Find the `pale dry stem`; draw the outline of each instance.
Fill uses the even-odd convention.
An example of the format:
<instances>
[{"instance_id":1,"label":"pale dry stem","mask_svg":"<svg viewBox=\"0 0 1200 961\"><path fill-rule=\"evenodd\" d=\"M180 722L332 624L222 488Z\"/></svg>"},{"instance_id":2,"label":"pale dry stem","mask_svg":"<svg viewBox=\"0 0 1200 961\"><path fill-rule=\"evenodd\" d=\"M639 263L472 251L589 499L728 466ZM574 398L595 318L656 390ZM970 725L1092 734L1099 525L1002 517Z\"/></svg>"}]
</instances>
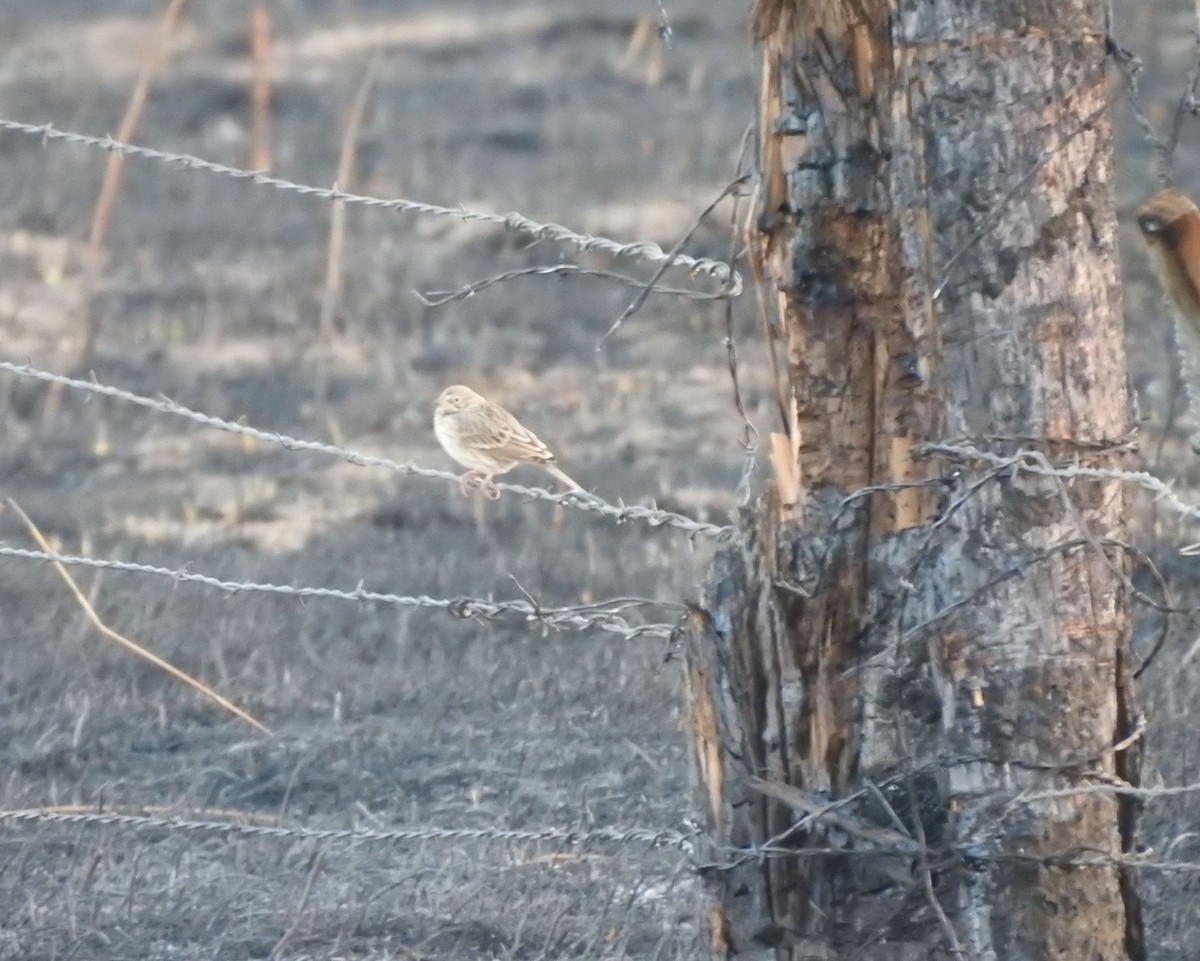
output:
<instances>
[{"instance_id":1,"label":"pale dry stem","mask_svg":"<svg viewBox=\"0 0 1200 961\"><path fill-rule=\"evenodd\" d=\"M63 564L57 561L49 561L56 571L64 581L90 623L101 633L123 647L150 662L176 679L183 682L237 717L264 733L270 733L268 728L248 713L209 687L127 637L108 627L102 620ZM7 503L22 521L41 550L52 553L52 547L36 525L15 501L9 497Z\"/></svg>"}]
</instances>

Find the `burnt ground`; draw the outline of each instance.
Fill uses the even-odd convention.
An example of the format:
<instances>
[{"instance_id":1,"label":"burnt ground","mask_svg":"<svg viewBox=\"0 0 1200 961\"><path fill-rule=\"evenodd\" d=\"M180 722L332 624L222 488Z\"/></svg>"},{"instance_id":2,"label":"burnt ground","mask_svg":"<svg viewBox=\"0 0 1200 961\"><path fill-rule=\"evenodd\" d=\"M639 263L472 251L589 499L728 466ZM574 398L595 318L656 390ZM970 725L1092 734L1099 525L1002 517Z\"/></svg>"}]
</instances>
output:
<instances>
[{"instance_id":1,"label":"burnt ground","mask_svg":"<svg viewBox=\"0 0 1200 961\"><path fill-rule=\"evenodd\" d=\"M139 574L76 572L107 623L212 684L272 727L263 737L94 633L49 567L5 559L0 583L0 740L4 753L0 808L102 803L115 809L232 810L268 821L325 828L678 826L690 803L676 674L659 642L456 619L441 612L214 591ZM720 306L655 298L597 353L601 336L635 292L597 279L520 279L435 310L423 307L410 292L459 286L511 268L572 259L567 252L486 226L348 207L345 289L328 349L315 339L330 227L327 203L141 161L129 162L94 303L102 322L96 378L260 427L449 469L430 432L431 401L445 384L464 380L509 406L559 450L567 469L608 500L653 501L724 522L741 472L740 423L731 406ZM346 115L374 46L381 48L377 84L360 138L357 191L525 215L595 233L672 245L734 173L753 98L752 63L737 11L674 4L666 76L653 85L615 69L643 3L578 3L275 4L272 149L278 176L328 186L334 179ZM546 605L630 595L674 601L693 594L707 546L680 533L612 522L507 496L490 508L482 535L468 503L449 485L251 444L121 403L63 395L60 415L47 425L43 387L9 377L0 386L0 482L62 549L255 581L449 597L537 598ZM450 842L363 845L46 826L4 831L0 859L0 956L5 958L352 957L673 957L694 952L694 883L673 849ZM73 364L84 292L78 267L105 157L94 151L2 135L3 355L61 371ZM161 4L148 2L0 6L6 37L0 114L103 135L116 130ZM195 0L151 95L137 141L236 165L247 161L246 4ZM721 257L730 246L727 211L689 249ZM314 402L322 357L329 366L329 409ZM29 543L11 513L0 517L5 542ZM647 610L648 621L675 620L674 610Z\"/></svg>"},{"instance_id":2,"label":"burnt ground","mask_svg":"<svg viewBox=\"0 0 1200 961\"><path fill-rule=\"evenodd\" d=\"M509 406L559 451L568 470L608 500L659 504L725 523L742 473L741 423L732 406L720 305L655 297L611 339L601 339L633 292L598 279L517 279L434 310L409 292L456 287L509 269L573 260L570 252L479 224L348 207L345 285L331 344L316 337L328 241L327 203L137 159L128 161L97 288L86 291L79 266L104 163L99 152L5 132L0 137L0 357L62 372L75 360L87 300L101 320L96 379L231 419L405 461L448 468L429 431L430 402L447 382L466 381ZM456 618L437 611L214 590L140 574L74 572L107 623L217 687L272 727L262 736L96 634L49 567L4 557L0 563L0 809L101 804L116 810L231 811L264 822L331 828L677 826L691 811L676 669L659 643ZM618 66L636 16L657 11L649 2L291 2L273 4L273 172L298 183L331 184L347 112L373 49L381 50L353 187L363 193L522 214L599 234L673 244L734 174L756 87L742 4L667 3L674 35L660 80ZM487 508L484 528L451 486L249 442L114 401L65 393L53 418L44 387L3 373L0 377L0 492L19 501L60 549L252 581L450 597L535 598L552 605L631 595L671 602L694 596L710 545L677 533L506 498ZM42 825L0 833L0 959L680 957L697 951L694 879L673 850L433 841L391 846ZM0 2L0 116L102 135L114 131L153 37L159 2ZM246 4L193 0L148 101L136 142L234 165L248 159ZM1175 430L1157 452L1171 382L1158 305L1128 232L1131 351L1153 469L1194 486L1198 475ZM1198 660L1179 668L1195 627L1180 622L1147 682L1151 749L1168 784L1197 780L1189 740ZM1138 26L1128 39L1152 62L1146 92L1181 87L1191 44L1182 14ZM1197 909L1184 880L1155 879L1150 913L1160 957L1182 957ZM749 414L761 430L772 428L757 322L746 297L735 309ZM1145 510L1144 539L1185 598L1192 577L1173 546L1200 538ZM1149 190L1146 148L1126 122L1120 175L1123 212ZM1158 850L1182 832L1196 808L1186 799L1153 810L1146 837ZM691 253L723 258L731 244L726 207L688 245ZM0 539L24 547L28 537L10 512L0 515ZM322 371L328 374L328 404L316 402ZM649 609L646 620L671 621L674 611Z\"/></svg>"}]
</instances>

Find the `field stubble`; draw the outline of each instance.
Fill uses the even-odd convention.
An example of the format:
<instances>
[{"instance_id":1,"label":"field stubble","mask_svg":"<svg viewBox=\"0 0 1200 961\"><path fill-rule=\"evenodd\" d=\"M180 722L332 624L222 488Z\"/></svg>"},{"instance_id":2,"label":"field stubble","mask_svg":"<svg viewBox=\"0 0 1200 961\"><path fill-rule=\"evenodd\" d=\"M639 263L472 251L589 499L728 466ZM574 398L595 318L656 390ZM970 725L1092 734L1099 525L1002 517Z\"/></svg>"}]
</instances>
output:
<instances>
[{"instance_id":1,"label":"field stubble","mask_svg":"<svg viewBox=\"0 0 1200 961\"><path fill-rule=\"evenodd\" d=\"M689 809L676 677L661 644L374 605L209 591L136 574L75 572L107 622L245 705L274 731L259 737L93 633L47 566L7 561L1 582L0 737L5 756L0 807L103 804L117 809L225 810L314 827L677 827ZM490 227L347 207L345 283L329 345L316 338L330 205L134 159L127 162L93 306L101 321L96 378L221 416L427 466L450 467L430 434L431 401L446 383L465 381L510 407L557 449L565 467L609 501L652 499L723 523L741 470L740 423L730 404L719 306L655 298L598 352L600 337L636 292L588 278L514 280L464 301L427 309L410 292L460 286L509 269L571 258ZM752 99L751 62L737 15L693 3L672 9L674 37L662 83L646 85L616 69L641 4L609 3L601 15L548 3L280 5L273 10L273 172L297 182L332 183L345 116L372 48L381 49L377 82L360 136L355 191L525 214L598 234L671 245L732 175ZM694 885L676 850L541 843L349 844L43 825L6 834L0 865L0 958L495 957L679 956L694 944ZM682 535L506 498L487 508L484 530L457 489L207 432L115 401L65 394L57 420L44 424L45 386L7 378L0 390L2 486L62 549L256 581L457 597L535 598L548 605L626 595L676 600L691 593L707 547ZM82 242L103 169L103 154L4 135L2 315L6 357L67 370L82 330ZM0 8L12 45L4 51L4 114L101 134L116 128L158 15L156 4L113 2L82 17L74 4ZM245 5L192 2L147 104L135 141L237 165L249 149ZM721 257L729 246L728 211L701 230L690 251ZM319 359L328 371L328 407L314 402ZM5 541L27 542L14 517L2 515Z\"/></svg>"}]
</instances>

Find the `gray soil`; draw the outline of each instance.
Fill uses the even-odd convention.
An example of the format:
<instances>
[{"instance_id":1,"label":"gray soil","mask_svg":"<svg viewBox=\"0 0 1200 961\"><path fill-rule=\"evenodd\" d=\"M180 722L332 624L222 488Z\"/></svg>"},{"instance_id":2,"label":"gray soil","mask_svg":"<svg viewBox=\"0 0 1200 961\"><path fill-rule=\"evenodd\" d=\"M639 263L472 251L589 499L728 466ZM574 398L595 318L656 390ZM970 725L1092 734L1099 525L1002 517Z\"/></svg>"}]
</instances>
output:
<instances>
[{"instance_id":1,"label":"gray soil","mask_svg":"<svg viewBox=\"0 0 1200 961\"><path fill-rule=\"evenodd\" d=\"M69 372L89 308L101 320L96 379L257 427L450 470L430 431L431 401L447 383L465 382L509 407L558 452L566 470L608 501L657 505L727 524L745 464L742 423L732 404L723 304L655 296L610 339L604 333L637 292L598 278L518 278L439 308L424 307L411 292L452 289L515 268L575 261L572 250L459 220L347 207L345 284L329 339L317 335L331 220L327 202L140 159L127 161L96 288L87 290L80 265L106 158L99 151L0 132L0 359ZM662 643L386 605L222 591L136 573L73 571L106 623L232 698L272 729L263 736L96 632L51 566L0 557L0 808L83 807L331 829L680 827L693 811L677 669ZM659 78L651 55L621 63L636 17L658 12L656 2L289 0L272 4L272 173L323 187L333 182L348 109L375 49L379 75L359 139L354 191L526 216L625 241L654 240L668 249L735 174L757 84L742 2L668 1L672 35ZM712 542L508 496L479 507L450 485L281 449L128 405L0 374L0 495L17 500L59 550L201 572L225 579L442 597L533 598L551 606L633 595L673 605L695 596ZM700 952L695 874L678 851L647 846L455 841L352 843L97 826L0 825L0 959L677 958ZM98 135L115 133L141 65L154 50L159 1L0 0L0 116ZM135 142L237 166L249 159L247 3L193 0L153 85ZM1156 453L1171 389L1159 306L1128 233L1131 354L1147 423L1143 448L1158 474L1197 481L1182 423ZM1190 734L1198 659L1178 667L1192 636L1181 618L1147 678L1151 749L1168 784L1199 780ZM1198 912L1184 878L1151 879L1154 956L1183 958ZM758 318L748 295L733 310L748 414L762 433L774 429ZM1139 30L1143 57L1158 49L1164 103L1184 81L1190 45L1183 16ZM1174 546L1199 538L1146 509L1142 544L1161 561L1179 600L1200 595ZM1151 188L1146 148L1126 123L1121 194L1126 210ZM1146 840L1160 850L1196 819L1193 801L1153 809ZM732 245L728 203L697 231L688 252L724 259ZM588 254L585 265L650 276L647 266ZM0 515L0 542L31 546L10 510ZM675 607L644 607L632 620L673 622ZM675 285L713 288L678 271ZM542 485L536 470L512 479Z\"/></svg>"}]
</instances>

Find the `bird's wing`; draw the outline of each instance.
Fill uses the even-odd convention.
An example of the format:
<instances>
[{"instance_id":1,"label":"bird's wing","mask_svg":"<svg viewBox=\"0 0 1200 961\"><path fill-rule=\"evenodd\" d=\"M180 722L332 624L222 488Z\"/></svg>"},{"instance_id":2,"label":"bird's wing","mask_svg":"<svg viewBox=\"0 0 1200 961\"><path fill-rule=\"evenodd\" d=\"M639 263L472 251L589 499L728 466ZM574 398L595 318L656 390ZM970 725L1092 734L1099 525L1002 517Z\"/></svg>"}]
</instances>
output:
<instances>
[{"instance_id":1,"label":"bird's wing","mask_svg":"<svg viewBox=\"0 0 1200 961\"><path fill-rule=\"evenodd\" d=\"M478 449L487 451L498 459L542 463L552 462L555 458L544 443L506 410L490 402L485 405L474 405L463 410L458 417L463 441Z\"/></svg>"},{"instance_id":2,"label":"bird's wing","mask_svg":"<svg viewBox=\"0 0 1200 961\"><path fill-rule=\"evenodd\" d=\"M1184 273L1191 286L1192 304L1200 304L1200 214L1193 208L1172 221L1168 228L1175 243Z\"/></svg>"}]
</instances>

